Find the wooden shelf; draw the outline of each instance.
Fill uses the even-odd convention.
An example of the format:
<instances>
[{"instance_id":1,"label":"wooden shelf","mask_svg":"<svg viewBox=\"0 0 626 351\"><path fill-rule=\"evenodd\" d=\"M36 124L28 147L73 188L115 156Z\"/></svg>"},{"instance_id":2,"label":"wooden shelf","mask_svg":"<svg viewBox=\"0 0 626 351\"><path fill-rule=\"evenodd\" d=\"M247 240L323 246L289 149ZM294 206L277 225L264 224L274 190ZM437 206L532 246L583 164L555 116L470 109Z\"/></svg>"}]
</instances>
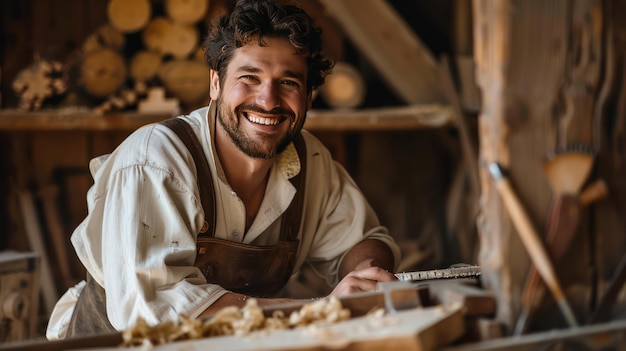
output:
<instances>
[{"instance_id":1,"label":"wooden shelf","mask_svg":"<svg viewBox=\"0 0 626 351\"><path fill-rule=\"evenodd\" d=\"M414 105L408 106L339 111L335 110L331 111L313 110L309 111L305 128L314 131L363 131L416 129L445 127L451 124L453 119L453 112L450 107L438 105ZM56 109L33 112L27 112L16 110L0 110L0 131L62 131L66 130L89 131L126 131L136 129L144 125L166 119L171 116L162 114L149 114L133 112L113 113L102 115L98 115L88 110L79 110L74 108L69 110Z\"/></svg>"},{"instance_id":2,"label":"wooden shelf","mask_svg":"<svg viewBox=\"0 0 626 351\"><path fill-rule=\"evenodd\" d=\"M439 105L412 105L406 106L352 110L334 110L330 111L312 110L308 112L305 128L309 130L350 131L407 130L413 129L436 128L446 127L453 124L453 111L451 107Z\"/></svg>"},{"instance_id":3,"label":"wooden shelf","mask_svg":"<svg viewBox=\"0 0 626 351\"><path fill-rule=\"evenodd\" d=\"M100 115L94 113L90 111L79 111L49 110L33 112L27 112L16 110L2 110L0 113L0 131L62 131L66 130L89 131L113 131L117 130L122 131L134 130L144 125L162 120L170 117L162 114L127 113L115 113Z\"/></svg>"}]
</instances>

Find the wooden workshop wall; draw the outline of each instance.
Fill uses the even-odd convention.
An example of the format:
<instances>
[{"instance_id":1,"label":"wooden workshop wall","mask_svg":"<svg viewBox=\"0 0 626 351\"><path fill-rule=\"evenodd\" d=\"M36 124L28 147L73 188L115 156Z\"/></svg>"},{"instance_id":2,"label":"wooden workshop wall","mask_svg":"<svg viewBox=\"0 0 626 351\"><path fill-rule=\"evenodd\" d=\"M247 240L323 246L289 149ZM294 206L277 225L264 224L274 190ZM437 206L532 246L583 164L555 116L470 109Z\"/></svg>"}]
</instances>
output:
<instances>
[{"instance_id":1,"label":"wooden workshop wall","mask_svg":"<svg viewBox=\"0 0 626 351\"><path fill-rule=\"evenodd\" d=\"M2 235L2 247L22 251L33 250L24 233L23 217L31 220L40 219L43 233L48 234L45 220L34 213L24 215L17 205L19 192L30 192L36 200L47 199L49 203L57 204L63 229L67 232L86 211L85 194L91 182L86 166L90 158L100 153L108 152L124 137L125 133L96 133L55 131L51 132L2 132L3 147L2 152L2 204L3 208ZM1 45L2 89L2 108L17 106L17 97L11 89L11 83L18 72L34 61L37 56L43 59L65 62L79 49L87 36L106 20L105 0L36 1L3 1L0 5L2 29ZM83 275L78 261L70 250L67 259L51 256L51 261L61 263L50 265L60 283L60 289L72 283L72 279ZM72 276L62 275L61 267L71 267ZM45 235L42 239L47 247L52 247L52 238Z\"/></svg>"},{"instance_id":2,"label":"wooden workshop wall","mask_svg":"<svg viewBox=\"0 0 626 351\"><path fill-rule=\"evenodd\" d=\"M446 223L446 202L449 185L456 171L460 154L457 131L450 128L405 131L321 132L316 133L360 184L382 221L399 241L412 243L404 246L412 256L413 268L437 268L464 260L472 264L473 250L467 244L463 250L457 247L457 239ZM92 182L87 166L90 158L112 151L131 131L42 131L0 132L0 193L2 199L0 210L1 249L30 250L22 221L38 218L44 235L42 239L50 250L51 267L60 283L59 292L83 277L82 269L66 238L86 214L85 195ZM0 4L0 46L2 74L2 108L14 108L18 101L11 89L11 82L18 72L32 62L36 53L42 58L64 62L72 59L87 37L107 20L105 10L108 0L2 0ZM436 55L448 51L450 1L435 2L430 8L419 2L413 6L403 0L393 2L414 30L423 32L426 42ZM368 86L365 105L369 107L402 104L389 90L371 65L339 31L333 35L333 23L324 23L331 55L349 60L361 68ZM59 223L50 223L51 217L23 214L17 204L18 195L26 192L33 196L42 215L47 211L58 212ZM56 225L65 234L67 258L55 257L51 232ZM320 16L326 16L312 1L306 6ZM46 204L57 205L52 210Z\"/></svg>"},{"instance_id":3,"label":"wooden workshop wall","mask_svg":"<svg viewBox=\"0 0 626 351\"><path fill-rule=\"evenodd\" d=\"M625 98L626 27L619 18L626 10L626 2L621 0L532 1L520 0L497 1L474 1L477 78L483 92L483 109L480 116L481 207L482 213L479 227L481 242L480 261L486 286L498 296L498 320L505 327L504 334L513 334L523 319L519 318L531 303L527 298L532 292L538 295L526 324L527 331L552 329L568 325L552 294L541 283L527 291L527 277L532 267L552 267L557 276L550 286L560 286L565 295L559 302L571 306L578 323L583 325L591 322L616 273L624 274L626 240L624 168ZM500 164L510 182L514 196L521 204L523 213L509 207L500 188L491 176L487 166L493 163ZM542 239L549 259L540 264L537 259L531 261L528 252L538 253L542 250L528 250L522 237L530 228ZM589 201L584 196L598 183L606 186L606 193ZM525 214L529 220L527 228L517 224L514 214ZM559 206L570 195L573 205L559 215ZM621 281L614 284L617 289L611 307L619 305ZM622 319L624 296L620 296ZM604 320L617 317L608 313Z\"/></svg>"}]
</instances>

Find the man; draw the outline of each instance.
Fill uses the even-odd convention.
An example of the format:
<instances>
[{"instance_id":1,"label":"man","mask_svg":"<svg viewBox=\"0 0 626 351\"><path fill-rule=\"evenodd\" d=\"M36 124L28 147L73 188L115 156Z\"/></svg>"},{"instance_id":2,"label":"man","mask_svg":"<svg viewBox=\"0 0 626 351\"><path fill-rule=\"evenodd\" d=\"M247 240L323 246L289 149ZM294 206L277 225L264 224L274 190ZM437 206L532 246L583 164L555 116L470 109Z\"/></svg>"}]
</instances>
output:
<instances>
[{"instance_id":1,"label":"man","mask_svg":"<svg viewBox=\"0 0 626 351\"><path fill-rule=\"evenodd\" d=\"M160 123L141 128L124 141L102 164L94 175L94 185L88 193L89 214L73 234L71 240L88 273L88 279L67 292L57 305L48 326L47 337L53 338L126 329L141 317L151 324L177 319L181 315L193 318L211 315L224 306L243 306L248 296L256 297L260 306L291 301L279 292L303 267L309 267L333 287L330 295L339 296L359 291L375 290L377 283L394 280L393 272L399 259L399 250L345 170L332 159L328 150L312 135L302 130L314 89L323 83L332 63L321 55L320 31L312 26L312 20L296 6L281 6L266 0L240 1L231 12L222 18L207 39L206 57L211 69L211 104L178 119L191 126L193 138L200 147L201 161L174 130Z\"/></svg>"}]
</instances>

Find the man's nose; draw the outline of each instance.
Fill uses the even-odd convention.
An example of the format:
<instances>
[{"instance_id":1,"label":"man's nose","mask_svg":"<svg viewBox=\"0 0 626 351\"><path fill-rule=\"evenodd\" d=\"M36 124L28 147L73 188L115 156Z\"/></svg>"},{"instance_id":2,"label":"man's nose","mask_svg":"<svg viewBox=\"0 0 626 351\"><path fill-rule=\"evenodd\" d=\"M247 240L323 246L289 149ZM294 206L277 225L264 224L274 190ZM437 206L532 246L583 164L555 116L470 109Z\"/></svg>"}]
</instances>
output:
<instances>
[{"instance_id":1,"label":"man's nose","mask_svg":"<svg viewBox=\"0 0 626 351\"><path fill-rule=\"evenodd\" d=\"M269 111L279 106L280 106L280 100L278 88L277 84L272 82L268 82L270 83L263 84L257 95L257 104L264 108L265 110Z\"/></svg>"}]
</instances>

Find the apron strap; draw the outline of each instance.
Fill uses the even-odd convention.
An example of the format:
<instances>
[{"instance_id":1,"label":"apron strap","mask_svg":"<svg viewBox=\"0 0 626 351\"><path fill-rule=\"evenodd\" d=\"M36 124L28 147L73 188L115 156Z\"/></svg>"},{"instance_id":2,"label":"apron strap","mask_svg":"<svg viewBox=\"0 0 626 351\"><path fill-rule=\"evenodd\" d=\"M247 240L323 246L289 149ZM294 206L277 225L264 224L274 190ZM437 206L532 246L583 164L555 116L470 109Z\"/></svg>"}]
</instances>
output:
<instances>
[{"instance_id":1,"label":"apron strap","mask_svg":"<svg viewBox=\"0 0 626 351\"><path fill-rule=\"evenodd\" d=\"M161 122L159 122L174 131L190 152L194 160L197 171L197 183L199 191L201 203L205 214L205 224L201 230L200 236L203 234L210 237L214 237L216 216L215 201L215 196L211 171L209 165L199 142L191 126L185 120L178 118L171 118Z\"/></svg>"}]
</instances>

